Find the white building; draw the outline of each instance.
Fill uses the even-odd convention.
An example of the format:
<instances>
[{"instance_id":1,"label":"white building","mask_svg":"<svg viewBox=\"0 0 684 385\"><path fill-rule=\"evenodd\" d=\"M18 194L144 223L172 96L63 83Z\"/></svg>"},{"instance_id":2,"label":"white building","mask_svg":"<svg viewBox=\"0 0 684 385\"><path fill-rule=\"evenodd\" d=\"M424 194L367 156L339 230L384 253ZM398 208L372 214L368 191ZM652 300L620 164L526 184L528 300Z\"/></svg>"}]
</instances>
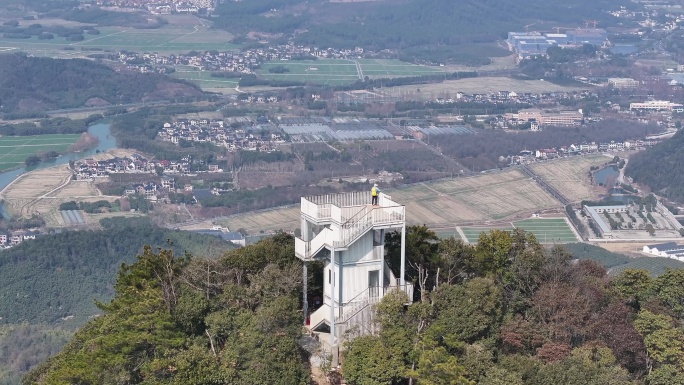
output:
<instances>
[{"instance_id":1,"label":"white building","mask_svg":"<svg viewBox=\"0 0 684 385\"><path fill-rule=\"evenodd\" d=\"M655 256L659 257L663 257L675 259L680 261L684 261L684 245L680 245L674 242L667 242L667 243L647 245L643 247L642 252Z\"/></svg>"},{"instance_id":2,"label":"white building","mask_svg":"<svg viewBox=\"0 0 684 385\"><path fill-rule=\"evenodd\" d=\"M391 290L403 290L411 301L413 294L413 285L405 283L405 207L391 200L388 195L380 193L378 205L371 205L370 191L305 197L301 198L301 238L295 238L295 255L304 262L304 277L306 277L307 262L317 260L324 261L324 296L321 306L309 316L309 328L313 331L330 331L330 344L332 348L338 347L345 331L356 326L361 334L372 333L373 323L372 306ZM396 277L385 261L384 246L385 233L389 230L401 230L401 249L400 276ZM308 314L306 295L307 286L305 280L304 293L305 314Z\"/></svg>"},{"instance_id":3,"label":"white building","mask_svg":"<svg viewBox=\"0 0 684 385\"><path fill-rule=\"evenodd\" d=\"M684 110L684 105L667 101L652 100L640 103L630 103L630 110L635 110L658 111L675 111L679 112Z\"/></svg>"},{"instance_id":4,"label":"white building","mask_svg":"<svg viewBox=\"0 0 684 385\"><path fill-rule=\"evenodd\" d=\"M636 88L639 86L639 82L633 79L629 78L609 78L608 81L609 86L610 86L617 89L631 89Z\"/></svg>"}]
</instances>

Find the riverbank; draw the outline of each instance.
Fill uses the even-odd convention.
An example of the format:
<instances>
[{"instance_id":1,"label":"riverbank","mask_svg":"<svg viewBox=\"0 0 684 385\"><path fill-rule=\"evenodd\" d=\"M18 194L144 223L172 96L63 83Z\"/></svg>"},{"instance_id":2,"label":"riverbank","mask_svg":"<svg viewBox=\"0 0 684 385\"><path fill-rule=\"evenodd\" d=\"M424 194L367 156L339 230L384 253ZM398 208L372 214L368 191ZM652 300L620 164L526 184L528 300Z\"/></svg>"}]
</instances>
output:
<instances>
[{"instance_id":1,"label":"riverbank","mask_svg":"<svg viewBox=\"0 0 684 385\"><path fill-rule=\"evenodd\" d=\"M103 200L113 202L120 197L103 195L93 180L73 180L68 164L64 164L26 172L17 177L0 191L0 198L3 202L5 215L13 217L30 217L34 215L40 215L45 221L47 227L62 227L67 226L59 212L59 206L63 203L70 201L85 202L92 202ZM131 151L120 149L113 149L106 152L102 152L88 157L96 161L131 155ZM97 224L96 219L91 222ZM86 225L90 222L86 220Z\"/></svg>"}]
</instances>

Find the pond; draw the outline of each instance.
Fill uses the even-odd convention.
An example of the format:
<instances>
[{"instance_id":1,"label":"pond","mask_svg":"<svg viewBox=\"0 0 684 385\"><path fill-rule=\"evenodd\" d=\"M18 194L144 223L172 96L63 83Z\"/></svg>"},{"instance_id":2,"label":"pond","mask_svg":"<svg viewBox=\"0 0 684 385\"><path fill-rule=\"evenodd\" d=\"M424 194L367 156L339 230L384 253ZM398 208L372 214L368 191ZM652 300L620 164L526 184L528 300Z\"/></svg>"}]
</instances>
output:
<instances>
[{"instance_id":1,"label":"pond","mask_svg":"<svg viewBox=\"0 0 684 385\"><path fill-rule=\"evenodd\" d=\"M601 185L605 185L607 181L611 181L615 182L615 180L619 177L620 173L619 169L615 166L609 166L594 173L594 179L597 184Z\"/></svg>"}]
</instances>

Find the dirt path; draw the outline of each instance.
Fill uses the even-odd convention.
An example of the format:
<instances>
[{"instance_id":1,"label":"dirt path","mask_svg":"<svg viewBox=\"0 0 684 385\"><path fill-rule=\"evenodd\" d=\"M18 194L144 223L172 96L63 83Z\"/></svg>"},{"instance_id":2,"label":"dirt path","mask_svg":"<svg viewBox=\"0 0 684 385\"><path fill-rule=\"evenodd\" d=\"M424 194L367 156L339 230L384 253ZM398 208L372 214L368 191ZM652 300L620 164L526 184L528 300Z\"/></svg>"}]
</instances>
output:
<instances>
[{"instance_id":1,"label":"dirt path","mask_svg":"<svg viewBox=\"0 0 684 385\"><path fill-rule=\"evenodd\" d=\"M71 181L72 175L70 172L64 179L62 183L57 187L38 197L26 204L22 207L20 213L23 217L24 213L25 215L24 210L26 210L26 215L29 215L31 211L31 207L37 204L41 199L45 198L49 195L68 185Z\"/></svg>"}]
</instances>

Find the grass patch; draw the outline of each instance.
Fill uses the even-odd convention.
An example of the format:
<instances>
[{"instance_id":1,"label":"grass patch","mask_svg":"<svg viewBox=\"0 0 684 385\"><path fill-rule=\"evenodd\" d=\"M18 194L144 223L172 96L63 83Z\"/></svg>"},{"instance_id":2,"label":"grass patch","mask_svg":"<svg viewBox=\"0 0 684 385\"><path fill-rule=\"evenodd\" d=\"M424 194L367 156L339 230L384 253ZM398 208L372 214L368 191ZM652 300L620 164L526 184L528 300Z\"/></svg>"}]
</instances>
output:
<instances>
[{"instance_id":1,"label":"grass patch","mask_svg":"<svg viewBox=\"0 0 684 385\"><path fill-rule=\"evenodd\" d=\"M88 51L81 52L81 48L99 48L105 51L113 51L126 50L140 52L154 52L163 53L214 50L223 51L236 49L240 46L230 43L232 35L223 31L214 31L202 26L165 26L160 28L146 30L122 27L99 27L100 35L84 34L84 41L74 42L58 36L49 40L41 40L36 37L28 39L20 39L0 38L0 50L19 50L33 53L37 55L54 57L77 56L92 53ZM72 50L66 52L65 48Z\"/></svg>"},{"instance_id":2,"label":"grass patch","mask_svg":"<svg viewBox=\"0 0 684 385\"><path fill-rule=\"evenodd\" d=\"M479 237L481 233L488 233L494 230L512 231L515 229L511 226L493 226L491 227L461 227L462 232L466 236L469 243L477 243Z\"/></svg>"},{"instance_id":3,"label":"grass patch","mask_svg":"<svg viewBox=\"0 0 684 385\"><path fill-rule=\"evenodd\" d=\"M514 222L512 226L471 227L460 227L467 238L467 242L476 243L479 237L482 232L488 232L492 230L498 230L511 231L518 228L534 234L539 242L548 244L555 243L561 243L576 242L577 239L565 220L562 218L540 219L528 219Z\"/></svg>"},{"instance_id":4,"label":"grass patch","mask_svg":"<svg viewBox=\"0 0 684 385\"><path fill-rule=\"evenodd\" d=\"M620 274L623 271L629 269L636 269L647 270L652 276L658 276L665 273L669 269L680 269L684 268L684 262L669 258L655 257L639 257L637 258L632 258L628 263L617 266L609 270L609 274L614 275Z\"/></svg>"}]
</instances>

